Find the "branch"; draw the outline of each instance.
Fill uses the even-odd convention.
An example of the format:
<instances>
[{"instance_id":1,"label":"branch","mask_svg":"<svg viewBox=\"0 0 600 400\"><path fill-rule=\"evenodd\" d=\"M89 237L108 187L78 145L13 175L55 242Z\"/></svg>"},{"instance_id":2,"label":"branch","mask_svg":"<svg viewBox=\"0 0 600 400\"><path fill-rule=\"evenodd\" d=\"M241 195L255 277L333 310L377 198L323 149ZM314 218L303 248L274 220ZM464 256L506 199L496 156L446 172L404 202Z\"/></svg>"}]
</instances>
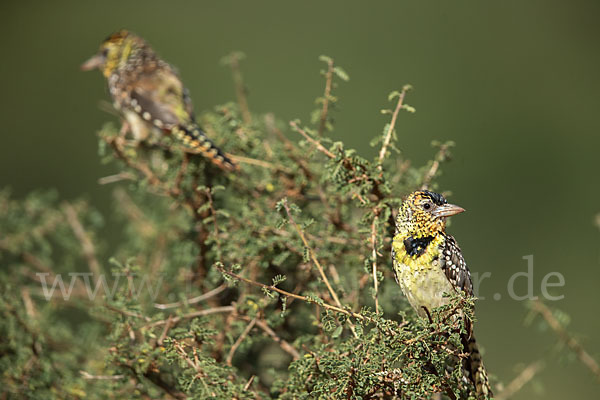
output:
<instances>
[{"instance_id":1,"label":"branch","mask_svg":"<svg viewBox=\"0 0 600 400\"><path fill-rule=\"evenodd\" d=\"M232 366L232 360L236 350L241 344L245 338L252 329L256 323L256 318L255 318L250 321L250 322L246 327L232 346L228 354L226 359L226 363L228 366Z\"/></svg>"},{"instance_id":2,"label":"branch","mask_svg":"<svg viewBox=\"0 0 600 400\"><path fill-rule=\"evenodd\" d=\"M516 393L521 390L524 385L533 379L536 374L545 366L543 361L539 360L534 362L529 365L516 377L505 387L505 389L496 396L495 395L495 400L505 400L510 398Z\"/></svg>"},{"instance_id":3,"label":"branch","mask_svg":"<svg viewBox=\"0 0 600 400\"><path fill-rule=\"evenodd\" d=\"M296 162L303 172L307 179L311 180L313 175L311 172L305 160L296 156L295 154L297 149L295 145L277 128L273 114L267 114L265 117L265 124L268 131L274 133L283 144L286 151L288 152L289 158Z\"/></svg>"},{"instance_id":4,"label":"branch","mask_svg":"<svg viewBox=\"0 0 600 400\"><path fill-rule=\"evenodd\" d=\"M314 303L324 308L344 314L360 320L366 320L364 316L330 304L326 303L320 298L321 302L317 303L309 298L308 297L288 292L272 285L267 285L241 276L230 271L225 270L224 268L217 264L216 267L223 273L237 280L265 289L277 292L285 296L295 299L301 300L308 303Z\"/></svg>"},{"instance_id":5,"label":"branch","mask_svg":"<svg viewBox=\"0 0 600 400\"><path fill-rule=\"evenodd\" d=\"M299 352L288 342L280 338L268 325L264 320L256 320L256 325L268 334L275 342L279 344L282 349L286 352L291 355L294 360L301 358ZM244 316L243 319L250 319Z\"/></svg>"},{"instance_id":6,"label":"branch","mask_svg":"<svg viewBox=\"0 0 600 400\"><path fill-rule=\"evenodd\" d=\"M235 87L236 95L240 108L244 122L247 124L251 123L251 117L246 96L246 89L244 85L243 79L239 62L243 55L243 54L238 52L234 52L229 55L229 63L231 67Z\"/></svg>"},{"instance_id":7,"label":"branch","mask_svg":"<svg viewBox=\"0 0 600 400\"><path fill-rule=\"evenodd\" d=\"M289 219L293 226L294 226L304 245L308 250L310 257L317 268L329 292L334 300L336 304L339 308L343 308L343 307L336 293L332 287L321 265L315 255L314 250L310 246L307 240L299 226L293 218L286 199L284 199L283 204Z\"/></svg>"},{"instance_id":8,"label":"branch","mask_svg":"<svg viewBox=\"0 0 600 400\"><path fill-rule=\"evenodd\" d=\"M327 119L328 109L329 105L329 101L331 94L332 83L333 77L333 59L327 59L328 68L326 74L326 83L324 95L323 100L323 105L320 117L320 122L318 130L319 137L323 135Z\"/></svg>"},{"instance_id":9,"label":"branch","mask_svg":"<svg viewBox=\"0 0 600 400\"><path fill-rule=\"evenodd\" d=\"M168 319L157 321L146 325L142 328L151 328L169 323L170 320L173 325L182 320L217 313L225 313L235 311L235 307L231 306L223 306L221 307L216 307L197 311L185 314L179 317L175 317Z\"/></svg>"},{"instance_id":10,"label":"branch","mask_svg":"<svg viewBox=\"0 0 600 400\"><path fill-rule=\"evenodd\" d=\"M379 154L378 161L378 168L382 171L382 166L389 144L391 140L393 130L394 130L397 118L399 112L402 107L404 99L406 92L410 89L410 85L405 85L402 90L398 97L398 101L395 109L392 115L392 118L388 129L385 135L383 143Z\"/></svg>"},{"instance_id":11,"label":"branch","mask_svg":"<svg viewBox=\"0 0 600 400\"><path fill-rule=\"evenodd\" d=\"M582 363L600 380L600 367L598 364L589 354L578 341L571 336L554 316L549 308L545 304L538 300L532 301L532 309L543 317L551 328L557 333L559 337L577 356Z\"/></svg>"},{"instance_id":12,"label":"branch","mask_svg":"<svg viewBox=\"0 0 600 400\"><path fill-rule=\"evenodd\" d=\"M83 378L87 380L118 380L122 379L126 376L122 374L116 375L93 375L83 370L79 371Z\"/></svg>"},{"instance_id":13,"label":"branch","mask_svg":"<svg viewBox=\"0 0 600 400\"><path fill-rule=\"evenodd\" d=\"M130 158L126 156L121 145L123 138L116 136L102 136L102 138L106 143L112 147L116 156L120 159L128 166L133 169L137 170L143 174L151 185L160 188L166 192L169 191L164 187L165 185L154 173L146 164L133 162Z\"/></svg>"},{"instance_id":14,"label":"branch","mask_svg":"<svg viewBox=\"0 0 600 400\"><path fill-rule=\"evenodd\" d=\"M216 288L206 293L196 297L173 303L169 303L165 304L155 303L154 307L158 309L167 309L179 307L185 305L195 304L201 302L217 295L223 291L227 288L227 284L223 282L223 284Z\"/></svg>"},{"instance_id":15,"label":"branch","mask_svg":"<svg viewBox=\"0 0 600 400\"><path fill-rule=\"evenodd\" d=\"M301 128L298 126L297 122L293 121L290 121L290 125L292 129L299 133L307 140L316 146L318 150L325 154L327 157L331 158L335 158L335 155L328 150L317 140L313 138Z\"/></svg>"},{"instance_id":16,"label":"branch","mask_svg":"<svg viewBox=\"0 0 600 400\"><path fill-rule=\"evenodd\" d=\"M440 149L436 155L431 167L425 175L423 179L423 183L420 189L427 189L431 181L435 176L439 168L440 163L445 160L448 154L448 150L450 146L447 144L441 144Z\"/></svg>"},{"instance_id":17,"label":"branch","mask_svg":"<svg viewBox=\"0 0 600 400\"><path fill-rule=\"evenodd\" d=\"M375 309L377 314L379 314L378 290L377 267L377 260L376 237L376 226L378 218L378 212L376 212L371 225L371 234L372 256L373 259L372 264L372 274L373 278L374 290Z\"/></svg>"},{"instance_id":18,"label":"branch","mask_svg":"<svg viewBox=\"0 0 600 400\"><path fill-rule=\"evenodd\" d=\"M79 220L75 208L69 203L65 202L62 207L67 221L76 237L79 240L84 256L87 260L90 270L94 275L99 277L101 273L100 265L96 257L95 248L92 241Z\"/></svg>"}]
</instances>

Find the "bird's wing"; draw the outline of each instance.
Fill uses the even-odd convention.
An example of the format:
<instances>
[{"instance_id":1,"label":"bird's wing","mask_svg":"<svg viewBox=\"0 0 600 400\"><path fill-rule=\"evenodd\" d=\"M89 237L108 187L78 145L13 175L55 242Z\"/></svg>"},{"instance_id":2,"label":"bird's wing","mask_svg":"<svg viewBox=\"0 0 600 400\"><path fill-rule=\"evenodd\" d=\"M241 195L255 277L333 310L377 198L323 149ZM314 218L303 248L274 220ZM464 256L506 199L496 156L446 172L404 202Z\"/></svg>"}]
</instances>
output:
<instances>
[{"instance_id":1,"label":"bird's wing","mask_svg":"<svg viewBox=\"0 0 600 400\"><path fill-rule=\"evenodd\" d=\"M164 69L140 76L136 81L130 92L131 100L132 104L140 106L134 109L142 118L156 125L162 125L166 130L177 125L186 125L193 122L193 115L191 111L191 103L184 87L181 81L173 71L169 69Z\"/></svg>"},{"instance_id":2,"label":"bird's wing","mask_svg":"<svg viewBox=\"0 0 600 400\"><path fill-rule=\"evenodd\" d=\"M461 291L469 296L473 296L473 289L471 275L458 245L453 237L449 235L445 235L445 239L440 250L440 265L445 274L448 279L456 289Z\"/></svg>"}]
</instances>

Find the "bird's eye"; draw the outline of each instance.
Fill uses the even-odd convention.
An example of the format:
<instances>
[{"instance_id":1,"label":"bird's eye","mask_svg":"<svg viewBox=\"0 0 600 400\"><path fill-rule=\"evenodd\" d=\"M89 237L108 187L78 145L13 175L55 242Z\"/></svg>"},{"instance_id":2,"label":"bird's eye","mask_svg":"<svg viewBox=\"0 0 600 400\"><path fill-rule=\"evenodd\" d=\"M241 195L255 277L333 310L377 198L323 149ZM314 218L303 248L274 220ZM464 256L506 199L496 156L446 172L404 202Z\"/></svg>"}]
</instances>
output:
<instances>
[{"instance_id":1,"label":"bird's eye","mask_svg":"<svg viewBox=\"0 0 600 400\"><path fill-rule=\"evenodd\" d=\"M423 207L425 210L429 210L431 208L431 204L429 203L425 203L423 206Z\"/></svg>"}]
</instances>

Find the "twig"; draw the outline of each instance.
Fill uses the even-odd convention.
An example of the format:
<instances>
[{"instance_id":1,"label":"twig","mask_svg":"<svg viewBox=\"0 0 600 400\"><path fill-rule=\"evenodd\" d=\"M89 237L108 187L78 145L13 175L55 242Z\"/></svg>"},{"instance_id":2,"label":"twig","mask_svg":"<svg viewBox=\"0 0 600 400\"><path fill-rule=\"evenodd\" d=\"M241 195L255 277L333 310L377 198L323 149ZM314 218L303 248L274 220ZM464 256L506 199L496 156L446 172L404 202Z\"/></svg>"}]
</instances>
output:
<instances>
[{"instance_id":1,"label":"twig","mask_svg":"<svg viewBox=\"0 0 600 400\"><path fill-rule=\"evenodd\" d=\"M229 157L235 161L239 163L243 163L255 165L268 169L277 170L282 169L282 167L281 166L277 166L269 162L268 162L261 160L251 158L238 155L230 155Z\"/></svg>"},{"instance_id":2,"label":"twig","mask_svg":"<svg viewBox=\"0 0 600 400\"><path fill-rule=\"evenodd\" d=\"M116 307L109 304L105 304L104 306L109 309L124 315L140 319L143 319L148 322L150 319L149 317L136 313L129 311L120 309Z\"/></svg>"},{"instance_id":3,"label":"twig","mask_svg":"<svg viewBox=\"0 0 600 400\"><path fill-rule=\"evenodd\" d=\"M545 304L538 300L532 302L533 310L541 315L552 329L557 333L560 338L577 356L582 363L600 380L600 367L598 364L589 354L578 341L571 336L554 316L549 308Z\"/></svg>"},{"instance_id":4,"label":"twig","mask_svg":"<svg viewBox=\"0 0 600 400\"><path fill-rule=\"evenodd\" d=\"M331 95L331 91L333 78L333 59L327 59L328 68L326 74L326 81L325 90L323 98L323 105L320 117L320 122L318 132L319 136L323 135L326 124L329 104L329 100Z\"/></svg>"},{"instance_id":5,"label":"twig","mask_svg":"<svg viewBox=\"0 0 600 400\"><path fill-rule=\"evenodd\" d=\"M256 323L256 317L249 322L249 323L232 346L227 356L226 361L227 366L231 366L233 357L237 349L241 344L245 338L252 329Z\"/></svg>"},{"instance_id":6,"label":"twig","mask_svg":"<svg viewBox=\"0 0 600 400\"><path fill-rule=\"evenodd\" d=\"M539 360L534 362L529 365L516 377L497 395L495 397L496 400L505 400L510 398L516 393L521 390L523 386L533 379L534 376L545 366L543 361Z\"/></svg>"},{"instance_id":7,"label":"twig","mask_svg":"<svg viewBox=\"0 0 600 400\"><path fill-rule=\"evenodd\" d=\"M176 195L180 194L182 191L181 186L186 172L189 164L190 154L184 151L182 161L179 169L175 178L175 182L174 187L171 191Z\"/></svg>"},{"instance_id":8,"label":"twig","mask_svg":"<svg viewBox=\"0 0 600 400\"><path fill-rule=\"evenodd\" d=\"M313 250L310 246L303 232L300 227L295 221L292 215L286 198L283 203L285 209L289 219L292 224L296 230L302 241L304 245L307 249L309 253L310 257L317 268L328 290L338 307L342 308L341 303L336 293L332 287L321 265L315 255Z\"/></svg>"},{"instance_id":9,"label":"twig","mask_svg":"<svg viewBox=\"0 0 600 400\"><path fill-rule=\"evenodd\" d=\"M248 391L248 390L252 384L256 376L254 375L252 375L249 379L245 385L243 389L243 391Z\"/></svg>"},{"instance_id":10,"label":"twig","mask_svg":"<svg viewBox=\"0 0 600 400\"><path fill-rule=\"evenodd\" d=\"M377 265L376 232L376 227L378 219L378 213L376 213L373 219L371 226L371 234L372 256L372 273L373 277L374 291L375 309L377 314L379 314L378 289Z\"/></svg>"},{"instance_id":11,"label":"twig","mask_svg":"<svg viewBox=\"0 0 600 400\"><path fill-rule=\"evenodd\" d=\"M171 321L173 325L177 323L182 320L217 313L225 313L234 311L236 307L230 306L224 306L220 307L216 307L197 311L185 314L181 316L172 318L171 317ZM144 326L144 328L151 328L163 325L168 323L169 319L164 319L166 320L162 320L150 323Z\"/></svg>"},{"instance_id":12,"label":"twig","mask_svg":"<svg viewBox=\"0 0 600 400\"><path fill-rule=\"evenodd\" d=\"M256 319L256 325L271 337L275 342L279 344L282 349L283 350L292 356L293 359L296 360L300 358L299 352L288 342L278 336L273 329L269 327L267 323L264 320ZM250 318L246 316L241 316L241 318L245 320L249 320Z\"/></svg>"},{"instance_id":13,"label":"twig","mask_svg":"<svg viewBox=\"0 0 600 400\"><path fill-rule=\"evenodd\" d=\"M331 158L335 158L335 155L332 153L327 149L317 140L313 138L306 132L301 128L298 125L295 121L290 121L290 125L292 129L299 133L307 140L316 146L318 150L325 154L327 157Z\"/></svg>"},{"instance_id":14,"label":"twig","mask_svg":"<svg viewBox=\"0 0 600 400\"><path fill-rule=\"evenodd\" d=\"M265 124L268 131L274 133L282 142L291 159L296 162L303 172L306 177L310 180L312 177L312 173L311 173L305 160L296 156L295 154L296 150L296 146L277 128L273 114L267 114L265 117Z\"/></svg>"},{"instance_id":15,"label":"twig","mask_svg":"<svg viewBox=\"0 0 600 400\"><path fill-rule=\"evenodd\" d=\"M213 218L214 238L217 250L217 256L220 261L222 256L221 246L221 242L219 237L220 232L218 222L218 216L216 210L214 206L214 202L212 194L212 188L205 188L206 198L209 204L209 208Z\"/></svg>"},{"instance_id":16,"label":"twig","mask_svg":"<svg viewBox=\"0 0 600 400\"><path fill-rule=\"evenodd\" d=\"M138 233L145 238L149 238L155 235L157 231L157 229L153 223L149 221L144 213L132 199L124 189L119 187L114 190L113 195L115 199L118 203L120 208L124 213L137 227Z\"/></svg>"},{"instance_id":17,"label":"twig","mask_svg":"<svg viewBox=\"0 0 600 400\"><path fill-rule=\"evenodd\" d=\"M99 262L97 260L94 245L78 218L76 209L70 203L64 203L63 208L67 221L76 237L81 244L84 256L87 260L90 270L94 275L99 277L101 273Z\"/></svg>"},{"instance_id":18,"label":"twig","mask_svg":"<svg viewBox=\"0 0 600 400\"><path fill-rule=\"evenodd\" d=\"M83 378L87 380L117 380L122 379L126 376L121 374L115 375L93 375L83 370L79 371Z\"/></svg>"},{"instance_id":19,"label":"twig","mask_svg":"<svg viewBox=\"0 0 600 400\"><path fill-rule=\"evenodd\" d=\"M427 189L431 181L435 176L439 168L440 163L446 158L448 151L449 146L446 144L442 144L439 151L436 156L429 171L426 173L423 179L423 183L420 189Z\"/></svg>"},{"instance_id":20,"label":"twig","mask_svg":"<svg viewBox=\"0 0 600 400\"><path fill-rule=\"evenodd\" d=\"M227 288L227 284L223 282L223 284L216 288L206 293L196 297L173 303L160 304L155 302L154 307L158 309L167 309L179 307L185 305L195 304L201 302L217 295L223 291Z\"/></svg>"},{"instance_id":21,"label":"twig","mask_svg":"<svg viewBox=\"0 0 600 400\"><path fill-rule=\"evenodd\" d=\"M275 286L263 284L241 276L230 271L228 271L218 265L216 267L223 273L237 280L245 282L249 284L269 290L277 292L291 298L297 299L309 303L314 303L316 302L305 296L300 295L283 290ZM361 315L333 305L328 304L321 300L321 302L316 304L327 309L345 314L346 315L362 320L367 319Z\"/></svg>"},{"instance_id":22,"label":"twig","mask_svg":"<svg viewBox=\"0 0 600 400\"><path fill-rule=\"evenodd\" d=\"M239 104L243 119L246 124L249 124L251 121L251 117L246 96L246 89L244 84L239 61L240 61L240 53L235 52L230 55L230 63L236 92L236 96Z\"/></svg>"},{"instance_id":23,"label":"twig","mask_svg":"<svg viewBox=\"0 0 600 400\"><path fill-rule=\"evenodd\" d=\"M112 147L114 151L116 156L124 162L128 166L139 171L144 175L151 185L158 187L162 189L166 192L169 192L164 188L164 184L154 173L146 164L141 163L137 163L133 161L128 157L124 153L121 143L123 139L119 137L102 136L103 140Z\"/></svg>"},{"instance_id":24,"label":"twig","mask_svg":"<svg viewBox=\"0 0 600 400\"><path fill-rule=\"evenodd\" d=\"M114 183L124 180L135 180L135 176L132 174L128 172L121 172L119 173L103 177L98 179L98 184L103 185Z\"/></svg>"},{"instance_id":25,"label":"twig","mask_svg":"<svg viewBox=\"0 0 600 400\"><path fill-rule=\"evenodd\" d=\"M173 325L173 320L172 316L169 316L162 332L157 342L158 345L161 346L168 333L168 332Z\"/></svg>"},{"instance_id":26,"label":"twig","mask_svg":"<svg viewBox=\"0 0 600 400\"><path fill-rule=\"evenodd\" d=\"M33 302L30 295L28 287L22 287L21 292L27 315L28 315L29 318L34 319L37 317L37 311Z\"/></svg>"},{"instance_id":27,"label":"twig","mask_svg":"<svg viewBox=\"0 0 600 400\"><path fill-rule=\"evenodd\" d=\"M390 124L386 133L384 139L379 155L378 160L378 168L382 171L382 165L389 145L399 112L402 107L405 95L409 88L409 86L405 86L398 97L398 101L395 110L394 110Z\"/></svg>"}]
</instances>

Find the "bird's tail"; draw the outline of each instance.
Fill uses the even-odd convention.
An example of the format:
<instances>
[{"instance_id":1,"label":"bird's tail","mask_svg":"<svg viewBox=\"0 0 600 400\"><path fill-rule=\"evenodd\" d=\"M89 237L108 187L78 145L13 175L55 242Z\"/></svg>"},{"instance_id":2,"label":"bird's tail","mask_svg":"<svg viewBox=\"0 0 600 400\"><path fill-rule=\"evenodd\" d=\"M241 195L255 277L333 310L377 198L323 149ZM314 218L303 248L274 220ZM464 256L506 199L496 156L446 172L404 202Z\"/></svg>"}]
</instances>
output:
<instances>
[{"instance_id":1,"label":"bird's tail","mask_svg":"<svg viewBox=\"0 0 600 400\"><path fill-rule=\"evenodd\" d=\"M474 386L476 395L479 400L489 399L493 397L493 394L489 382L486 369L483 362L475 337L471 334L470 337L462 337L463 345L465 349L469 354L468 358L465 361L465 368L470 380Z\"/></svg>"},{"instance_id":2,"label":"bird's tail","mask_svg":"<svg viewBox=\"0 0 600 400\"><path fill-rule=\"evenodd\" d=\"M184 126L180 125L175 127L172 131L175 138L191 149L199 151L202 155L210 160L214 164L226 171L234 171L239 169L238 165L211 141L197 124L192 123Z\"/></svg>"}]
</instances>

